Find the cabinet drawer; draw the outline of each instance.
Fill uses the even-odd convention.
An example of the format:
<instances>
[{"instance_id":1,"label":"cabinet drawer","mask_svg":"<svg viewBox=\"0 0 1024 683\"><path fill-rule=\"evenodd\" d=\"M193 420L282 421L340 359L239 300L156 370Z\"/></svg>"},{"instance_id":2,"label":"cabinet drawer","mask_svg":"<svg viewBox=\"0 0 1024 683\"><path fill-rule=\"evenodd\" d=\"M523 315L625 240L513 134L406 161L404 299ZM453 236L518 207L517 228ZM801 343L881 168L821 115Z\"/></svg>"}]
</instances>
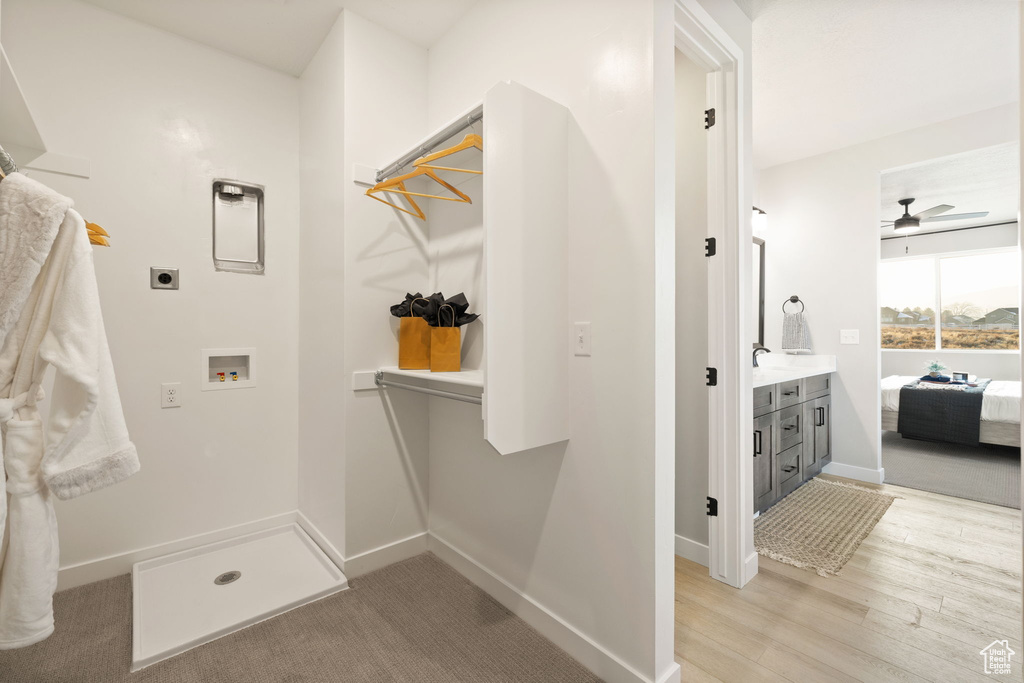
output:
<instances>
[{"instance_id":1,"label":"cabinet drawer","mask_svg":"<svg viewBox=\"0 0 1024 683\"><path fill-rule=\"evenodd\" d=\"M778 478L781 489L781 495L785 495L796 487L802 480L801 472L803 444L799 444L779 453L777 456Z\"/></svg>"},{"instance_id":2,"label":"cabinet drawer","mask_svg":"<svg viewBox=\"0 0 1024 683\"><path fill-rule=\"evenodd\" d=\"M779 410L776 414L778 422L776 429L776 450L780 453L802 442L804 429L804 419L802 406L796 405Z\"/></svg>"},{"instance_id":3,"label":"cabinet drawer","mask_svg":"<svg viewBox=\"0 0 1024 683\"><path fill-rule=\"evenodd\" d=\"M776 385L773 384L753 389L753 416L756 418L772 412L776 409Z\"/></svg>"},{"instance_id":4,"label":"cabinet drawer","mask_svg":"<svg viewBox=\"0 0 1024 683\"><path fill-rule=\"evenodd\" d=\"M831 394L831 374L824 374L815 376L804 378L803 396L802 400L810 400Z\"/></svg>"},{"instance_id":5,"label":"cabinet drawer","mask_svg":"<svg viewBox=\"0 0 1024 683\"><path fill-rule=\"evenodd\" d=\"M804 390L803 379L799 379L788 382L777 384L778 395L776 404L778 408L783 408L797 404L803 401Z\"/></svg>"}]
</instances>

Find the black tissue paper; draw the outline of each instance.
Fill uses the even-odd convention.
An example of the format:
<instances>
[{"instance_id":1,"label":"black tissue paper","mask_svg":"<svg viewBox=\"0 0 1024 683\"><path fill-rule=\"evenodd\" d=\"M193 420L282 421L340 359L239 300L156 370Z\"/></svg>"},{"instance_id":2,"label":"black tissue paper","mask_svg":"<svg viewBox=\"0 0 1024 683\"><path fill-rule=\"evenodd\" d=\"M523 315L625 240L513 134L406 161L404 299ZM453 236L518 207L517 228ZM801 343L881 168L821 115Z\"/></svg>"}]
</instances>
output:
<instances>
[{"instance_id":1,"label":"black tissue paper","mask_svg":"<svg viewBox=\"0 0 1024 683\"><path fill-rule=\"evenodd\" d=\"M410 308L411 306L413 315L422 317L429 306L428 300L420 293L412 294L407 293L404 301L390 307L391 314L396 317L405 317L410 315Z\"/></svg>"},{"instance_id":2,"label":"black tissue paper","mask_svg":"<svg viewBox=\"0 0 1024 683\"><path fill-rule=\"evenodd\" d=\"M476 320L479 316L473 313L468 313L469 303L463 292L446 299L442 293L438 292L428 297L430 302L422 316L431 327L460 327Z\"/></svg>"}]
</instances>

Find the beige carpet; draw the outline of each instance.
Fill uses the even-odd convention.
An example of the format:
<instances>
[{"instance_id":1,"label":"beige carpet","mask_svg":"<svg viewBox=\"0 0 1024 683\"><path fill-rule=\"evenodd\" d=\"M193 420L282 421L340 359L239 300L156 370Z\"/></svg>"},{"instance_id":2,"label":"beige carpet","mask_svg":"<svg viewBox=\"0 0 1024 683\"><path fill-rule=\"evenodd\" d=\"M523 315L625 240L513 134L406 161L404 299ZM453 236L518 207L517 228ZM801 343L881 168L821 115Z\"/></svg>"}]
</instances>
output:
<instances>
[{"instance_id":1,"label":"beige carpet","mask_svg":"<svg viewBox=\"0 0 1024 683\"><path fill-rule=\"evenodd\" d=\"M56 632L47 640L25 649L0 652L0 680L4 683L305 683L392 682L443 683L540 682L593 683L599 680L565 653L433 555L425 554L353 580L351 589L261 623L130 675L132 589L127 575L59 593L55 598Z\"/></svg>"},{"instance_id":2,"label":"beige carpet","mask_svg":"<svg viewBox=\"0 0 1024 683\"><path fill-rule=\"evenodd\" d=\"M814 478L758 517L754 524L754 542L757 553L788 564L814 570L821 576L836 575L885 513L893 500L893 496L853 485Z\"/></svg>"}]
</instances>

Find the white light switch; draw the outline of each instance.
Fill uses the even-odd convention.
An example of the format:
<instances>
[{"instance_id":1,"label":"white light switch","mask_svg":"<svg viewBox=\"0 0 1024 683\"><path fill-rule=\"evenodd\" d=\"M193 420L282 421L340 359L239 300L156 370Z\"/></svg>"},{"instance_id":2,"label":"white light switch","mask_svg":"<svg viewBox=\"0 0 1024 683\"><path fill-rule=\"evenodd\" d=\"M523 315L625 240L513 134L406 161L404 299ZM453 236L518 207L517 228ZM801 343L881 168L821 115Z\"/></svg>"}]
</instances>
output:
<instances>
[{"instance_id":1,"label":"white light switch","mask_svg":"<svg viewBox=\"0 0 1024 683\"><path fill-rule=\"evenodd\" d=\"M176 408L181 406L181 385L179 381L175 383L165 383L161 385L161 408Z\"/></svg>"},{"instance_id":2,"label":"white light switch","mask_svg":"<svg viewBox=\"0 0 1024 683\"><path fill-rule=\"evenodd\" d=\"M574 352L576 356L591 356L591 322L583 322L581 323L574 323Z\"/></svg>"},{"instance_id":3,"label":"white light switch","mask_svg":"<svg viewBox=\"0 0 1024 683\"><path fill-rule=\"evenodd\" d=\"M840 330L840 344L848 344L855 345L860 343L859 338L859 329L854 329L850 330Z\"/></svg>"}]
</instances>

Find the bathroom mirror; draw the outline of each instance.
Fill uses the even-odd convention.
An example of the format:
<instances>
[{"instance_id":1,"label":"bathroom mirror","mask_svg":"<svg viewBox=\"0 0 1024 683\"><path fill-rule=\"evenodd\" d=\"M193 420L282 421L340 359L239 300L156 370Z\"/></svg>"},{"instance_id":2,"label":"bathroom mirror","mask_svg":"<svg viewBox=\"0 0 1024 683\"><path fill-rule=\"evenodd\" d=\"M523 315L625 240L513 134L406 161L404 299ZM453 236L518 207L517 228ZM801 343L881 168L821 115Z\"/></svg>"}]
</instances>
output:
<instances>
[{"instance_id":1,"label":"bathroom mirror","mask_svg":"<svg viewBox=\"0 0 1024 683\"><path fill-rule=\"evenodd\" d=\"M765 241L754 236L752 250L752 301L753 309L751 318L752 330L752 338L760 345L764 346L765 279Z\"/></svg>"},{"instance_id":2,"label":"bathroom mirror","mask_svg":"<svg viewBox=\"0 0 1024 683\"><path fill-rule=\"evenodd\" d=\"M264 270L264 194L262 186L231 180L218 179L213 182L213 255L215 268L220 271L262 274Z\"/></svg>"}]
</instances>

